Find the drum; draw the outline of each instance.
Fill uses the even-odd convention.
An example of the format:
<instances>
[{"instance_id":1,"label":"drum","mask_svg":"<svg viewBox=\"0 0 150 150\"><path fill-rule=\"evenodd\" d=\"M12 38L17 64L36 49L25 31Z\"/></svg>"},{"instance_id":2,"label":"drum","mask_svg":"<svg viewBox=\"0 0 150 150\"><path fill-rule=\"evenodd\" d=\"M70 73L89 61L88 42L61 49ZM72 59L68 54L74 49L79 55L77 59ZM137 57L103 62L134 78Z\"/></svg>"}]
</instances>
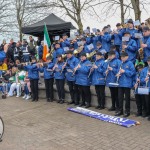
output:
<instances>
[{"instance_id":1,"label":"drum","mask_svg":"<svg viewBox=\"0 0 150 150\"><path fill-rule=\"evenodd\" d=\"M1 143L4 132L4 123L1 117L0 118L0 141Z\"/></svg>"},{"instance_id":2,"label":"drum","mask_svg":"<svg viewBox=\"0 0 150 150\"><path fill-rule=\"evenodd\" d=\"M149 95L149 88L147 87L138 87L137 93L141 95Z\"/></svg>"}]
</instances>

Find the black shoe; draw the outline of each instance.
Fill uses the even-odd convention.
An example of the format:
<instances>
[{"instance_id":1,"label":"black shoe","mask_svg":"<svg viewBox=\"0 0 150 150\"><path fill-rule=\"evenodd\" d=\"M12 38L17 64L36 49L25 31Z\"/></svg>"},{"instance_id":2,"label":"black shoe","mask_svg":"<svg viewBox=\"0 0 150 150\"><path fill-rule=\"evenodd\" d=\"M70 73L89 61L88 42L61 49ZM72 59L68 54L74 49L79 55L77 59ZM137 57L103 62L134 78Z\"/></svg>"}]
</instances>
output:
<instances>
[{"instance_id":1,"label":"black shoe","mask_svg":"<svg viewBox=\"0 0 150 150\"><path fill-rule=\"evenodd\" d=\"M97 109L98 109L102 106L99 105L94 108Z\"/></svg>"},{"instance_id":2,"label":"black shoe","mask_svg":"<svg viewBox=\"0 0 150 150\"><path fill-rule=\"evenodd\" d=\"M145 117L143 118L148 117L147 113L143 113L142 117Z\"/></svg>"},{"instance_id":3,"label":"black shoe","mask_svg":"<svg viewBox=\"0 0 150 150\"><path fill-rule=\"evenodd\" d=\"M80 105L79 103L79 107L85 106L85 103L81 103Z\"/></svg>"},{"instance_id":4,"label":"black shoe","mask_svg":"<svg viewBox=\"0 0 150 150\"><path fill-rule=\"evenodd\" d=\"M131 113L125 113L123 117L125 117L125 118L131 115L129 114Z\"/></svg>"},{"instance_id":5,"label":"black shoe","mask_svg":"<svg viewBox=\"0 0 150 150\"><path fill-rule=\"evenodd\" d=\"M107 110L109 111L115 111L117 109L114 107L112 107Z\"/></svg>"},{"instance_id":6,"label":"black shoe","mask_svg":"<svg viewBox=\"0 0 150 150\"><path fill-rule=\"evenodd\" d=\"M92 105L88 104L84 107L87 108L92 107L90 106Z\"/></svg>"},{"instance_id":7,"label":"black shoe","mask_svg":"<svg viewBox=\"0 0 150 150\"><path fill-rule=\"evenodd\" d=\"M37 99L34 101L37 102L39 100Z\"/></svg>"},{"instance_id":8,"label":"black shoe","mask_svg":"<svg viewBox=\"0 0 150 150\"><path fill-rule=\"evenodd\" d=\"M34 100L36 99L32 99L32 102L36 101Z\"/></svg>"},{"instance_id":9,"label":"black shoe","mask_svg":"<svg viewBox=\"0 0 150 150\"><path fill-rule=\"evenodd\" d=\"M70 102L67 103L69 104L74 104L74 101L70 101Z\"/></svg>"},{"instance_id":10,"label":"black shoe","mask_svg":"<svg viewBox=\"0 0 150 150\"><path fill-rule=\"evenodd\" d=\"M150 121L150 117L149 115L147 120Z\"/></svg>"},{"instance_id":11,"label":"black shoe","mask_svg":"<svg viewBox=\"0 0 150 150\"><path fill-rule=\"evenodd\" d=\"M143 115L141 114L143 113L137 112L135 116L138 117Z\"/></svg>"},{"instance_id":12,"label":"black shoe","mask_svg":"<svg viewBox=\"0 0 150 150\"><path fill-rule=\"evenodd\" d=\"M53 102L53 99L49 99L50 102Z\"/></svg>"},{"instance_id":13,"label":"black shoe","mask_svg":"<svg viewBox=\"0 0 150 150\"><path fill-rule=\"evenodd\" d=\"M101 110L106 109L104 108L106 107L102 106L98 109Z\"/></svg>"},{"instance_id":14,"label":"black shoe","mask_svg":"<svg viewBox=\"0 0 150 150\"><path fill-rule=\"evenodd\" d=\"M61 101L62 100L58 100L57 103L60 103Z\"/></svg>"},{"instance_id":15,"label":"black shoe","mask_svg":"<svg viewBox=\"0 0 150 150\"><path fill-rule=\"evenodd\" d=\"M60 104L63 104L64 102L64 100L62 100L61 99Z\"/></svg>"},{"instance_id":16,"label":"black shoe","mask_svg":"<svg viewBox=\"0 0 150 150\"><path fill-rule=\"evenodd\" d=\"M118 111L115 115L115 116L119 116L123 115L123 112L122 111Z\"/></svg>"},{"instance_id":17,"label":"black shoe","mask_svg":"<svg viewBox=\"0 0 150 150\"><path fill-rule=\"evenodd\" d=\"M79 105L79 103L75 102L74 105L75 106Z\"/></svg>"}]
</instances>

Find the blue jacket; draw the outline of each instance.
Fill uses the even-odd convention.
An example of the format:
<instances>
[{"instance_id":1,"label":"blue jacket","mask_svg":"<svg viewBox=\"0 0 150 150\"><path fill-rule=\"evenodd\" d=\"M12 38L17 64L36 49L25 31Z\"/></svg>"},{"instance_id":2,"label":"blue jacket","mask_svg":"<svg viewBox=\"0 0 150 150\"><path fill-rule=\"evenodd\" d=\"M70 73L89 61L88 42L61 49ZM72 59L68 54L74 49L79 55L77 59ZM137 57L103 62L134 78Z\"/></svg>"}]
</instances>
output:
<instances>
[{"instance_id":1,"label":"blue jacket","mask_svg":"<svg viewBox=\"0 0 150 150\"><path fill-rule=\"evenodd\" d=\"M69 81L75 81L75 76L72 75L74 71L74 68L78 65L79 61L75 56L72 56L71 58L67 60L67 64L66 69L67 73L66 71L66 79Z\"/></svg>"},{"instance_id":2,"label":"blue jacket","mask_svg":"<svg viewBox=\"0 0 150 150\"><path fill-rule=\"evenodd\" d=\"M93 38L92 36L92 42L94 46L94 49L98 48L96 47L97 45L97 41L98 43L99 37L98 36L94 36Z\"/></svg>"},{"instance_id":3,"label":"blue jacket","mask_svg":"<svg viewBox=\"0 0 150 150\"><path fill-rule=\"evenodd\" d=\"M90 36L88 37L86 37L86 42L88 45L91 44L92 40Z\"/></svg>"},{"instance_id":4,"label":"blue jacket","mask_svg":"<svg viewBox=\"0 0 150 150\"><path fill-rule=\"evenodd\" d=\"M135 40L131 39L127 42L125 42L125 45L127 45L127 48L125 50L128 54L129 55L129 59L128 60L133 62L134 63L136 59L136 53L138 49L137 46L137 42L136 44ZM121 51L122 49L122 44L121 46Z\"/></svg>"},{"instance_id":5,"label":"blue jacket","mask_svg":"<svg viewBox=\"0 0 150 150\"><path fill-rule=\"evenodd\" d=\"M61 48L56 49L53 53L53 61L55 64L57 56L60 54L62 54L60 55L64 54L64 50Z\"/></svg>"},{"instance_id":6,"label":"blue jacket","mask_svg":"<svg viewBox=\"0 0 150 150\"><path fill-rule=\"evenodd\" d=\"M65 68L62 72L62 68L65 63L63 62L59 63L57 63L57 67L54 72L54 78L57 79L65 79Z\"/></svg>"},{"instance_id":7,"label":"blue jacket","mask_svg":"<svg viewBox=\"0 0 150 150\"><path fill-rule=\"evenodd\" d=\"M93 51L88 49L88 45L86 44L85 44L83 49L79 55L80 57L82 53L89 53Z\"/></svg>"},{"instance_id":8,"label":"blue jacket","mask_svg":"<svg viewBox=\"0 0 150 150\"><path fill-rule=\"evenodd\" d=\"M119 87L121 87L132 88L133 86L134 76L136 73L135 68L132 62L127 60L127 61L124 62L120 64L121 68L124 70L126 71L120 75L122 76L119 77ZM120 67L119 68L120 70ZM118 71L119 73L119 70Z\"/></svg>"},{"instance_id":9,"label":"blue jacket","mask_svg":"<svg viewBox=\"0 0 150 150\"><path fill-rule=\"evenodd\" d=\"M88 60L86 60L80 63L81 67L82 68L79 68L76 72L76 82L75 82L77 85L90 86L91 82L89 78L88 77L90 70L90 69L92 66L91 62Z\"/></svg>"},{"instance_id":10,"label":"blue jacket","mask_svg":"<svg viewBox=\"0 0 150 150\"><path fill-rule=\"evenodd\" d=\"M47 65L49 66L42 66L44 67L40 68L40 72L44 72L44 79L49 79L54 78L52 68L54 67L54 63L51 62Z\"/></svg>"},{"instance_id":11,"label":"blue jacket","mask_svg":"<svg viewBox=\"0 0 150 150\"><path fill-rule=\"evenodd\" d=\"M113 34L111 38L114 40L114 45L121 45L122 43L122 29L120 29L119 31L118 29L118 34L114 33L116 34Z\"/></svg>"},{"instance_id":12,"label":"blue jacket","mask_svg":"<svg viewBox=\"0 0 150 150\"><path fill-rule=\"evenodd\" d=\"M28 78L32 80L33 79L39 79L39 73L40 69L37 67L36 63L32 63L31 65L24 66L24 70L27 71L28 71Z\"/></svg>"},{"instance_id":13,"label":"blue jacket","mask_svg":"<svg viewBox=\"0 0 150 150\"><path fill-rule=\"evenodd\" d=\"M144 44L147 44L147 46L148 47L144 48L144 60L142 61L146 62L147 61L147 57L150 56L150 36L146 37L142 37L144 38L142 40Z\"/></svg>"},{"instance_id":14,"label":"blue jacket","mask_svg":"<svg viewBox=\"0 0 150 150\"><path fill-rule=\"evenodd\" d=\"M43 55L43 46L41 44L38 48L38 54L41 59Z\"/></svg>"},{"instance_id":15,"label":"blue jacket","mask_svg":"<svg viewBox=\"0 0 150 150\"><path fill-rule=\"evenodd\" d=\"M108 52L110 51L111 39L111 35L110 34L106 32L105 34L104 32L104 36L101 36L102 43L102 47Z\"/></svg>"},{"instance_id":16,"label":"blue jacket","mask_svg":"<svg viewBox=\"0 0 150 150\"><path fill-rule=\"evenodd\" d=\"M141 72L140 80L142 85L145 86L146 86L146 83L145 78L147 77L147 73L150 72L150 71L149 67L145 67ZM148 86L150 89L150 78L149 76Z\"/></svg>"},{"instance_id":17,"label":"blue jacket","mask_svg":"<svg viewBox=\"0 0 150 150\"><path fill-rule=\"evenodd\" d=\"M70 45L70 43L68 39L64 40L66 41L60 43L61 47L62 48L71 46Z\"/></svg>"},{"instance_id":18,"label":"blue jacket","mask_svg":"<svg viewBox=\"0 0 150 150\"><path fill-rule=\"evenodd\" d=\"M95 65L99 68L95 69L94 70L92 73L92 77L91 75L92 81L92 85L105 85L105 78L104 73L106 70L106 66L104 60L105 59L99 59L101 60L97 60L95 63Z\"/></svg>"},{"instance_id":19,"label":"blue jacket","mask_svg":"<svg viewBox=\"0 0 150 150\"><path fill-rule=\"evenodd\" d=\"M117 79L116 76L120 67L120 63L121 63L119 59L116 58L112 59L113 60L107 62L106 65L106 69L108 66L108 65L113 68L113 70L109 70L108 74L107 75L105 74L106 70L104 73L104 74L106 77L106 86L109 87L113 87L113 85L108 84L111 83L116 83Z\"/></svg>"}]
</instances>

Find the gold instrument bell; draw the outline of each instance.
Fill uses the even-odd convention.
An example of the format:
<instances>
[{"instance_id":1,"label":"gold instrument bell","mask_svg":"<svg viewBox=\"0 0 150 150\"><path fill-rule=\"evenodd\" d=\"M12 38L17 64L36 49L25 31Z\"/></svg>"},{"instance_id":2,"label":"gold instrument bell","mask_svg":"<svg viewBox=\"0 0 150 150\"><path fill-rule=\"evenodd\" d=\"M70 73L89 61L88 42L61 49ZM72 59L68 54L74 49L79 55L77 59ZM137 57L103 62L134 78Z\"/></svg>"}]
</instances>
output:
<instances>
[{"instance_id":1,"label":"gold instrument bell","mask_svg":"<svg viewBox=\"0 0 150 150\"><path fill-rule=\"evenodd\" d=\"M97 50L94 50L94 51L90 53L86 53L87 58L89 59L94 56L97 52Z\"/></svg>"}]
</instances>

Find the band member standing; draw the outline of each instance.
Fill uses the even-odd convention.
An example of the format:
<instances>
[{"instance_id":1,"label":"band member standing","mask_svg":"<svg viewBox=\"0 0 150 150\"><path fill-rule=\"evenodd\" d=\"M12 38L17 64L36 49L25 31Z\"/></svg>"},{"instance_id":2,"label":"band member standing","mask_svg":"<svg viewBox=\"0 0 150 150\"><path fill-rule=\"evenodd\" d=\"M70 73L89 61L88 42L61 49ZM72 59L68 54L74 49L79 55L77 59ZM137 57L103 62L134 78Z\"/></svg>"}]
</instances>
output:
<instances>
[{"instance_id":1,"label":"band member standing","mask_svg":"<svg viewBox=\"0 0 150 150\"><path fill-rule=\"evenodd\" d=\"M54 63L52 62L52 58L53 57L49 56L47 57L46 58L46 63L42 64L42 68L40 68L40 72L44 72L44 79L46 91L47 102L52 102L54 98L53 93L53 85L54 81L53 70L52 70L54 66Z\"/></svg>"},{"instance_id":2,"label":"band member standing","mask_svg":"<svg viewBox=\"0 0 150 150\"><path fill-rule=\"evenodd\" d=\"M140 80L143 85L143 87L145 87L149 88L149 95L145 95L146 107L146 113L145 117L148 116L148 120L150 121L150 56L146 58L148 59L147 60L148 66L143 69L141 73Z\"/></svg>"},{"instance_id":3,"label":"band member standing","mask_svg":"<svg viewBox=\"0 0 150 150\"><path fill-rule=\"evenodd\" d=\"M53 68L54 72L54 76L56 83L57 91L59 100L57 102L61 104L65 103L64 102L65 96L64 83L65 85L65 69L63 68L64 64L65 64L63 59L62 56L63 55L58 55L57 58L57 62L55 64Z\"/></svg>"},{"instance_id":4,"label":"band member standing","mask_svg":"<svg viewBox=\"0 0 150 150\"><path fill-rule=\"evenodd\" d=\"M38 94L38 87L39 73L39 68L37 64L36 63L36 58L35 57L31 57L32 62L31 65L28 65L24 66L25 71L28 71L28 77L30 80L31 87L32 97L32 101L38 101L38 97L39 99Z\"/></svg>"},{"instance_id":5,"label":"band member standing","mask_svg":"<svg viewBox=\"0 0 150 150\"><path fill-rule=\"evenodd\" d=\"M121 57L122 63L121 63L119 68L120 68L118 72L117 77L119 78L118 82L119 82L118 94L119 102L119 110L116 114L116 116L124 115L123 114L123 102L125 97L125 108L124 117L128 117L130 114L130 95L131 89L133 86L133 78L136 72L135 69L134 64L130 61L127 59L129 58L128 53L124 52L122 54L121 52Z\"/></svg>"},{"instance_id":6,"label":"band member standing","mask_svg":"<svg viewBox=\"0 0 150 150\"><path fill-rule=\"evenodd\" d=\"M128 37L129 39L129 41L124 42L122 46L121 45L121 50L126 52L127 54L128 52L129 59L128 57L129 61L132 61L134 64L136 60L136 55L138 48L137 49L137 44L135 40L131 39L131 35L129 31L128 33L127 30L124 34L124 37Z\"/></svg>"},{"instance_id":7,"label":"band member standing","mask_svg":"<svg viewBox=\"0 0 150 150\"><path fill-rule=\"evenodd\" d=\"M70 41L67 39L68 37L66 33L65 32L62 36L62 38L60 40L61 44L60 42L61 48L68 47L70 46Z\"/></svg>"},{"instance_id":8,"label":"band member standing","mask_svg":"<svg viewBox=\"0 0 150 150\"><path fill-rule=\"evenodd\" d=\"M84 108L89 108L91 105L91 97L90 86L91 82L90 84L90 79L88 77L90 70L90 69L92 65L90 61L88 60L87 59L86 55L87 54L83 53L81 55L81 62L76 66L74 70L76 74L76 80L75 85L76 83L79 87L80 93L81 96L82 94L82 101L80 105L78 106L82 107L80 106L84 106L86 107ZM87 106L85 106L85 102L87 102L86 105Z\"/></svg>"},{"instance_id":9,"label":"band member standing","mask_svg":"<svg viewBox=\"0 0 150 150\"><path fill-rule=\"evenodd\" d=\"M138 88L139 86L143 86L141 83L140 78L142 70L143 70L144 64L140 64L135 68L137 68L137 72L135 76L135 81L133 85L134 85L135 95L136 102L137 108L137 112L136 116L139 117L137 116L141 116L145 117L146 113L145 114L146 110L145 99L145 95L138 94Z\"/></svg>"},{"instance_id":10,"label":"band member standing","mask_svg":"<svg viewBox=\"0 0 150 150\"><path fill-rule=\"evenodd\" d=\"M67 51L67 60L64 66L62 67L65 67L67 72L66 75L66 77L68 85L71 98L71 102L68 104L73 104L74 102L76 106L77 105L80 103L78 103L79 97L79 93L77 85L75 83L75 76L73 76L73 72L74 68L78 65L79 61L75 56L74 57L72 51L68 50L70 51Z\"/></svg>"},{"instance_id":11,"label":"band member standing","mask_svg":"<svg viewBox=\"0 0 150 150\"><path fill-rule=\"evenodd\" d=\"M96 86L95 87L95 90L97 95L98 107L97 105L96 109L100 109L100 110L105 108L105 79L104 72L106 71L106 67L103 56L101 52L97 52L96 55L96 60L91 69L90 72L92 72L92 85ZM90 73L89 76L90 78Z\"/></svg>"},{"instance_id":12,"label":"band member standing","mask_svg":"<svg viewBox=\"0 0 150 150\"><path fill-rule=\"evenodd\" d=\"M117 80L116 75L118 72L118 71L120 64L120 60L116 58L115 52L114 51L110 51L108 54L108 60L106 64L107 65L107 69L105 73L106 75L106 86L109 87L111 96L112 104L112 105L109 109L109 111L115 111L115 110L117 111L119 107L118 94L118 87L115 86L110 84L111 83L116 83Z\"/></svg>"},{"instance_id":13,"label":"band member standing","mask_svg":"<svg viewBox=\"0 0 150 150\"><path fill-rule=\"evenodd\" d=\"M24 62L29 62L30 60L30 55L28 46L25 40L24 41L23 39L21 48L23 55L23 59L22 57L23 61Z\"/></svg>"},{"instance_id":14,"label":"band member standing","mask_svg":"<svg viewBox=\"0 0 150 150\"><path fill-rule=\"evenodd\" d=\"M142 38L143 43L141 44L141 48L143 48L144 52L143 50L144 56L144 60L143 60L147 65L147 57L150 56L150 31L149 27L144 27L143 30L143 40Z\"/></svg>"}]
</instances>

